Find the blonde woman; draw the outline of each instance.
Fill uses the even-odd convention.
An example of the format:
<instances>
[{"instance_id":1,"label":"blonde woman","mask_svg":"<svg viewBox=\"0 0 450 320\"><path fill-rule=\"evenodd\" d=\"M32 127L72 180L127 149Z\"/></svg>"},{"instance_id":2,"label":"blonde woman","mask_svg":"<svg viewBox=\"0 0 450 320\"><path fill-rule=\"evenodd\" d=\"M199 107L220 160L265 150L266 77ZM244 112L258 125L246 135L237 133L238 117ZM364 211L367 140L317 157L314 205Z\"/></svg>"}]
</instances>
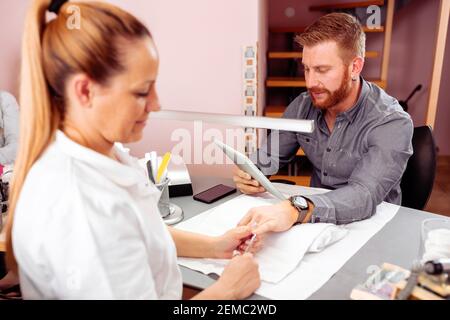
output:
<instances>
[{"instance_id":1,"label":"blonde woman","mask_svg":"<svg viewBox=\"0 0 450 320\"><path fill-rule=\"evenodd\" d=\"M129 143L140 139L150 112L160 110L155 86L158 70L158 57L155 45L148 30L133 16L107 3L34 0L28 12L23 40L21 86L21 119L19 153L16 163L11 193L10 214L7 237L8 264L13 272L18 270L23 297L31 299L180 299L182 291L182 280L175 256L231 258L233 253L251 233L248 227L236 228L219 237L209 237L166 228L157 209L158 190L150 184L135 160L114 147L115 142ZM195 297L201 299L242 299L253 293L260 283L258 267L250 253L233 257L217 282ZM67 28L68 5L76 5L81 14L81 28ZM44 16L49 9L58 16L47 23Z\"/></svg>"}]
</instances>

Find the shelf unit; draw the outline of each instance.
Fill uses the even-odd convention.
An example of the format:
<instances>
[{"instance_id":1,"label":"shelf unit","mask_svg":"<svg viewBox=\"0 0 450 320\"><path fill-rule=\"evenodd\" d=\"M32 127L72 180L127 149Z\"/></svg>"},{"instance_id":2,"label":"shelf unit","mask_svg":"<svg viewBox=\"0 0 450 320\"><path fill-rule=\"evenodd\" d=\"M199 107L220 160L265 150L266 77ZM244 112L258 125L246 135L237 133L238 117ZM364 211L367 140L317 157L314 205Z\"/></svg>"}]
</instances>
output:
<instances>
[{"instance_id":1,"label":"shelf unit","mask_svg":"<svg viewBox=\"0 0 450 320\"><path fill-rule=\"evenodd\" d=\"M309 7L310 11L321 11L325 13L367 7L371 5L386 6L386 17L384 25L377 28L362 27L365 33L381 33L384 35L383 48L381 52L377 51L367 51L365 58L370 59L377 58L381 60L380 70L380 74L379 78L371 79L366 79L385 89L387 86L387 79L392 28L395 0L374 0L372 1L365 1L319 5ZM286 34L291 40L291 45L287 50L268 51L267 56L268 62L283 59L288 60L290 65L290 75L282 76L273 76L268 74L265 85L266 85L267 101L269 101L269 89L274 88L291 88L287 90L293 90L296 88L305 88L306 84L305 79L296 73L298 66L298 60L302 58L302 51L296 51L293 39L295 35L301 33L305 30L306 26L298 26L294 27L275 27L269 28L269 35L280 34ZM264 107L264 116L271 117L281 117L287 105L278 104L269 104ZM292 176L276 175L276 179L283 179L292 180L299 184L309 183L309 177L301 176ZM296 156L304 156L303 150L299 149Z\"/></svg>"}]
</instances>

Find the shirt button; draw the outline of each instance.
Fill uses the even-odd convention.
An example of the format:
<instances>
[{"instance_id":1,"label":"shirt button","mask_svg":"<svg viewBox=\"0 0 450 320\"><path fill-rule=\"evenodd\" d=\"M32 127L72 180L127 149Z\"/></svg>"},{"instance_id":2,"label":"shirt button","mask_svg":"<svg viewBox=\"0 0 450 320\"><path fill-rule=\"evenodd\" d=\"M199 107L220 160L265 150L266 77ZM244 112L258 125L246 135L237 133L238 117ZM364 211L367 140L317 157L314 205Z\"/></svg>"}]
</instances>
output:
<instances>
[{"instance_id":1,"label":"shirt button","mask_svg":"<svg viewBox=\"0 0 450 320\"><path fill-rule=\"evenodd\" d=\"M328 176L328 173L326 172L324 172L324 176Z\"/></svg>"},{"instance_id":2,"label":"shirt button","mask_svg":"<svg viewBox=\"0 0 450 320\"><path fill-rule=\"evenodd\" d=\"M326 151L329 152L331 151L331 148L327 148Z\"/></svg>"}]
</instances>

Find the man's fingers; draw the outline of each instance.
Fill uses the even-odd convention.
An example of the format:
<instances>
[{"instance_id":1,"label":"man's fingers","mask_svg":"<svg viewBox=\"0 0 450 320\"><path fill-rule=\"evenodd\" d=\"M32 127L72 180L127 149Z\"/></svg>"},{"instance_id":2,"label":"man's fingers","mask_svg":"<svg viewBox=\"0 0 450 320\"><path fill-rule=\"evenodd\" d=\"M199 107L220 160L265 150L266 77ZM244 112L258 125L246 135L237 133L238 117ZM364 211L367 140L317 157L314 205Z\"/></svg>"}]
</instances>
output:
<instances>
[{"instance_id":1,"label":"man's fingers","mask_svg":"<svg viewBox=\"0 0 450 320\"><path fill-rule=\"evenodd\" d=\"M238 174L236 175L243 179L248 180L252 179L251 178L251 176L247 173L244 171L239 169L236 173Z\"/></svg>"},{"instance_id":2,"label":"man's fingers","mask_svg":"<svg viewBox=\"0 0 450 320\"><path fill-rule=\"evenodd\" d=\"M239 221L238 226L244 226L248 225L251 220L252 220L253 216L253 212L250 211Z\"/></svg>"},{"instance_id":3,"label":"man's fingers","mask_svg":"<svg viewBox=\"0 0 450 320\"><path fill-rule=\"evenodd\" d=\"M251 234L255 233L254 231L255 227L259 224L260 216L252 210L250 210L241 220L238 224L238 226L248 226Z\"/></svg>"},{"instance_id":4,"label":"man's fingers","mask_svg":"<svg viewBox=\"0 0 450 320\"><path fill-rule=\"evenodd\" d=\"M238 239L243 239L241 238L249 237L252 233L251 229L250 227L246 225L241 225L243 226L239 226L234 229L234 232Z\"/></svg>"},{"instance_id":5,"label":"man's fingers","mask_svg":"<svg viewBox=\"0 0 450 320\"><path fill-rule=\"evenodd\" d=\"M264 234L268 232L274 231L274 230L276 226L276 221L272 220L270 220L260 224L253 228L253 233L257 234L258 235Z\"/></svg>"},{"instance_id":6,"label":"man's fingers","mask_svg":"<svg viewBox=\"0 0 450 320\"><path fill-rule=\"evenodd\" d=\"M259 182L254 179L252 179L251 175L242 170L238 169L235 173L233 179L236 183L249 184L253 185L257 187L260 186Z\"/></svg>"},{"instance_id":7,"label":"man's fingers","mask_svg":"<svg viewBox=\"0 0 450 320\"><path fill-rule=\"evenodd\" d=\"M233 181L237 184L241 184L245 185L258 187L260 186L259 182L253 179L247 179L237 176L233 176Z\"/></svg>"},{"instance_id":8,"label":"man's fingers","mask_svg":"<svg viewBox=\"0 0 450 320\"><path fill-rule=\"evenodd\" d=\"M236 186L240 191L246 194L253 194L263 192L266 190L262 187L256 187L245 184L243 184L237 183Z\"/></svg>"}]
</instances>

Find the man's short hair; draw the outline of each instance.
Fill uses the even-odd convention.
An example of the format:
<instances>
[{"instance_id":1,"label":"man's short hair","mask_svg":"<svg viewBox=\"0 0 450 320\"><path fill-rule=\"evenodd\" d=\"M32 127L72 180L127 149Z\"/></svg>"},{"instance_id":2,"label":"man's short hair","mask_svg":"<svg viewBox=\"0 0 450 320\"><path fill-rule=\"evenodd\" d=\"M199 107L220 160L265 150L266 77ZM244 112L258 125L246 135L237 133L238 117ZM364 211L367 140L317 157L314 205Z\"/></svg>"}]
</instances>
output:
<instances>
[{"instance_id":1,"label":"man's short hair","mask_svg":"<svg viewBox=\"0 0 450 320\"><path fill-rule=\"evenodd\" d=\"M326 41L335 41L340 49L342 58L345 63L349 63L353 58L358 57L364 58L365 54L365 42L366 36L360 24L356 18L351 15L344 13L331 13L321 17L315 22L306 28L304 32L297 36L296 35L295 41L303 47L310 47Z\"/></svg>"}]
</instances>

